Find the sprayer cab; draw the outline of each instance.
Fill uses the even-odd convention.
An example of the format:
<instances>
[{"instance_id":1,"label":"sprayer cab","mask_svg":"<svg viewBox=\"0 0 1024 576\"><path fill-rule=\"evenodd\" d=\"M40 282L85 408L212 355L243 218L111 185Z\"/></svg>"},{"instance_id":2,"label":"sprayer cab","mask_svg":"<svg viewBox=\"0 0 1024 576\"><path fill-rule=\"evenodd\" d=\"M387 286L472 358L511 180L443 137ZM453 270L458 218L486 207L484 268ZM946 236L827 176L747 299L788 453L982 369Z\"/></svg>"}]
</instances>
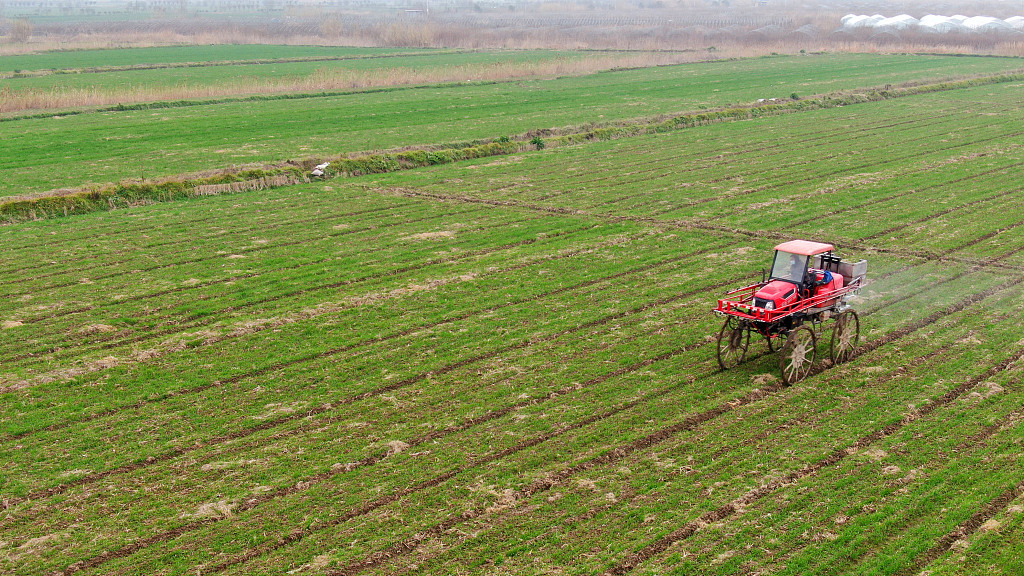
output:
<instances>
[{"instance_id":1,"label":"sprayer cab","mask_svg":"<svg viewBox=\"0 0 1024 576\"><path fill-rule=\"evenodd\" d=\"M844 287L844 279L841 274L834 274L827 268L833 260L840 261L833 256L834 246L828 244L798 240L794 240L776 246L771 272L765 285L754 293L754 305L769 310L778 310L791 305L802 299L829 294Z\"/></svg>"}]
</instances>

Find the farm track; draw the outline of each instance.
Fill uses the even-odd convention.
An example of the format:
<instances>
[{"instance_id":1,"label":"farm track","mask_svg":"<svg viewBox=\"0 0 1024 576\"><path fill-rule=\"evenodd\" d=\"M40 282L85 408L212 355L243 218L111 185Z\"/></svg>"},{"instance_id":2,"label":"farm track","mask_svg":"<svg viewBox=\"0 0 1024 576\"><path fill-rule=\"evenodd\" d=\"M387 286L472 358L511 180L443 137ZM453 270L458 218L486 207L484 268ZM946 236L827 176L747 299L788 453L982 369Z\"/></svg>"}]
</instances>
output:
<instances>
[{"instance_id":1,"label":"farm track","mask_svg":"<svg viewBox=\"0 0 1024 576\"><path fill-rule=\"evenodd\" d=\"M382 497L353 511L334 518L320 526L303 530L295 530L280 538L263 550L248 552L237 558L206 568L214 574L272 551L299 541L310 533L336 526L422 490L436 486L467 470L499 459L521 450L535 446L556 436L607 418L649 400L652 396L666 393L669 388L633 401L606 413L594 416L554 432L524 442L517 446L483 458L467 466L464 470L452 471L422 482L396 493ZM725 413L785 389L782 385L777 384L761 390L755 390L736 400L730 401L714 409L688 418L681 423L647 437L626 447L620 447L609 452L615 456L605 461L606 455L570 469L575 471L556 481L535 483L518 494L518 500L533 496L532 488L542 491L565 482L569 477L603 463L608 464L640 449L650 446L684 430L690 430ZM860 356L904 337L936 322L947 315L960 311L994 294L1023 282L1023 278L1002 285L956 303L937 313L884 336L863 346L855 356ZM374 554L368 559L329 574L351 574L401 553L411 551L417 547L425 535L439 535L461 522L482 515L484 510L473 510L417 533L416 537ZM697 376L697 381L713 376L718 369ZM829 366L820 363L812 374L822 373Z\"/></svg>"},{"instance_id":2,"label":"farm track","mask_svg":"<svg viewBox=\"0 0 1024 576\"><path fill-rule=\"evenodd\" d=\"M142 401L129 405L97 411L86 418L55 424L42 428L1 436L0 440L16 440L41 432L50 432L62 429L72 425L91 421L118 413L125 410L130 410L176 397L198 393L215 387L219 387L284 369L293 366L330 357L362 347L381 343L506 308L514 307L585 288L628 276L638 274L703 254L712 249L707 249L694 254L667 258L661 261L549 291L484 308L461 313L445 319L418 326L406 328L386 335L362 340L358 342L281 362L277 362L223 379L187 389L171 391L157 398ZM532 262L527 265L534 265L540 262ZM570 257L577 254L571 254L564 257Z\"/></svg>"}]
</instances>

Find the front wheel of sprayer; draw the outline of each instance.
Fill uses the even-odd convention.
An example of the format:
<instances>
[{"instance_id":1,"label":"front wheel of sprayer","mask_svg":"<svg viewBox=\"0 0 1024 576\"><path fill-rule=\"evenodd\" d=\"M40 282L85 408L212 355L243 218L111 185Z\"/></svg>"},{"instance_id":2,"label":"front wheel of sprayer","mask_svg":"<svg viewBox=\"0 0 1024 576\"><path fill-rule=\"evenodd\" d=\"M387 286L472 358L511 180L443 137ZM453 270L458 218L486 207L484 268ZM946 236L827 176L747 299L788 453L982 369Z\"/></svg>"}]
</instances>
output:
<instances>
[{"instance_id":1,"label":"front wheel of sprayer","mask_svg":"<svg viewBox=\"0 0 1024 576\"><path fill-rule=\"evenodd\" d=\"M726 370L734 367L743 362L749 345L750 334L748 329L739 321L734 318L730 317L725 322L719 334L717 344L717 358L722 369Z\"/></svg>"},{"instance_id":2,"label":"front wheel of sprayer","mask_svg":"<svg viewBox=\"0 0 1024 576\"><path fill-rule=\"evenodd\" d=\"M790 332L780 352L780 365L783 381L786 385L790 385L803 379L808 375L816 358L816 350L817 340L814 331L806 326L800 326Z\"/></svg>"},{"instance_id":3,"label":"front wheel of sprayer","mask_svg":"<svg viewBox=\"0 0 1024 576\"><path fill-rule=\"evenodd\" d=\"M830 356L833 364L844 362L851 358L859 342L859 318L856 312L852 310L847 310L838 315L833 328L830 349Z\"/></svg>"}]
</instances>

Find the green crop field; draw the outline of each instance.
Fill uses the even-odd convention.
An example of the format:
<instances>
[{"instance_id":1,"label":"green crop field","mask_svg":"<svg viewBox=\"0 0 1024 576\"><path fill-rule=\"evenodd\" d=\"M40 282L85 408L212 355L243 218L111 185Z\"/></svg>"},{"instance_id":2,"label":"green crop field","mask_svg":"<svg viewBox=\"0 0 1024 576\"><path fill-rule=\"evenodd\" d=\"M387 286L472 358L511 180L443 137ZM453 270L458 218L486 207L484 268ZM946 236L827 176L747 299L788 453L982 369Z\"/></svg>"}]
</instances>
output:
<instances>
[{"instance_id":1,"label":"green crop field","mask_svg":"<svg viewBox=\"0 0 1024 576\"><path fill-rule=\"evenodd\" d=\"M131 49L77 50L6 56L0 64L0 71L26 73L45 71L69 71L98 70L120 67L127 68L162 65L167 66L191 64L220 65L251 61L269 61L285 59L338 59L419 54L429 55L444 51L427 49L403 48L364 48L323 46L255 45L213 45L209 46L180 46L137 48Z\"/></svg>"},{"instance_id":2,"label":"green crop field","mask_svg":"<svg viewBox=\"0 0 1024 576\"><path fill-rule=\"evenodd\" d=\"M0 156L0 169L7 175L0 184L0 198L132 178L158 178L196 171L417 145L429 145L493 138L536 130L652 117L738 103L749 104L760 98L785 98L905 83L1020 70L1022 62L1016 59L931 56L805 55L615 71L584 76L527 81L422 87L315 97L240 101L150 109L97 112L0 121L0 138L7 153Z\"/></svg>"},{"instance_id":3,"label":"green crop field","mask_svg":"<svg viewBox=\"0 0 1024 576\"><path fill-rule=\"evenodd\" d=\"M1024 568L1024 317L1024 259L1022 82L1005 81L574 144L522 147L514 153L433 166L177 200L0 226L0 572L7 574L879 574L1019 574ZM767 88L810 94L951 79L954 65L981 75L1018 69L1017 60L865 55L776 58L624 71L517 85L455 86L360 96L384 118L359 124L357 111L316 132L289 134L267 123L261 160L486 138L605 119L639 118L773 96ZM793 237L834 243L844 257L868 260L868 284L852 302L860 317L860 345L847 363L828 360L832 321L818 325L817 361L806 379L786 387L779 379L779 355L758 339L741 365L722 371L715 357L721 320L710 311L724 292L759 280L776 244ZM210 152L253 137L222 123L247 109L236 103L2 122L3 146L43 149L64 138L63 186L129 176L125 158L167 176L233 162ZM6 157L4 195L54 187L58 178ZM265 120L290 108L304 115L342 106L340 97L249 103ZM126 136L167 116L162 139ZM125 135L120 149L90 145L100 133Z\"/></svg>"}]
</instances>

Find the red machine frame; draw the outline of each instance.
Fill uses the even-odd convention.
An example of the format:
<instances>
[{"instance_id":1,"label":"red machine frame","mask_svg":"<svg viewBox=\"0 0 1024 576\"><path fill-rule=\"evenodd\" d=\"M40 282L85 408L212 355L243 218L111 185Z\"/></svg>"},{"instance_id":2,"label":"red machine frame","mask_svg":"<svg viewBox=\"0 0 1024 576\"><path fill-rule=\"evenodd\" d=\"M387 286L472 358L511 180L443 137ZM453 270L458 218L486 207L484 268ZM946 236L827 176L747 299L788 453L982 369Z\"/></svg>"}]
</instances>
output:
<instances>
[{"instance_id":1,"label":"red machine frame","mask_svg":"<svg viewBox=\"0 0 1024 576\"><path fill-rule=\"evenodd\" d=\"M775 309L755 305L755 294L771 282L782 278L766 277L760 282L729 291L713 311L726 319L718 338L718 362L723 369L732 368L745 360L751 332L758 333L766 339L769 351L774 351L773 338L786 338L780 353L780 366L784 383L789 384L801 380L809 374L815 359L818 336L814 327L831 318L835 318L830 346L830 357L833 364L845 361L852 356L859 340L859 316L849 307L848 298L861 290L866 272L866 262L852 263L842 261L833 254L834 248L831 244L794 240L775 246L776 258L780 252L807 257L804 275L807 269L840 273L844 269L844 279L849 278L841 288L815 295L802 294L808 290L800 283L784 280L795 284L798 295L796 301ZM820 267L808 268L811 258L816 256Z\"/></svg>"}]
</instances>

